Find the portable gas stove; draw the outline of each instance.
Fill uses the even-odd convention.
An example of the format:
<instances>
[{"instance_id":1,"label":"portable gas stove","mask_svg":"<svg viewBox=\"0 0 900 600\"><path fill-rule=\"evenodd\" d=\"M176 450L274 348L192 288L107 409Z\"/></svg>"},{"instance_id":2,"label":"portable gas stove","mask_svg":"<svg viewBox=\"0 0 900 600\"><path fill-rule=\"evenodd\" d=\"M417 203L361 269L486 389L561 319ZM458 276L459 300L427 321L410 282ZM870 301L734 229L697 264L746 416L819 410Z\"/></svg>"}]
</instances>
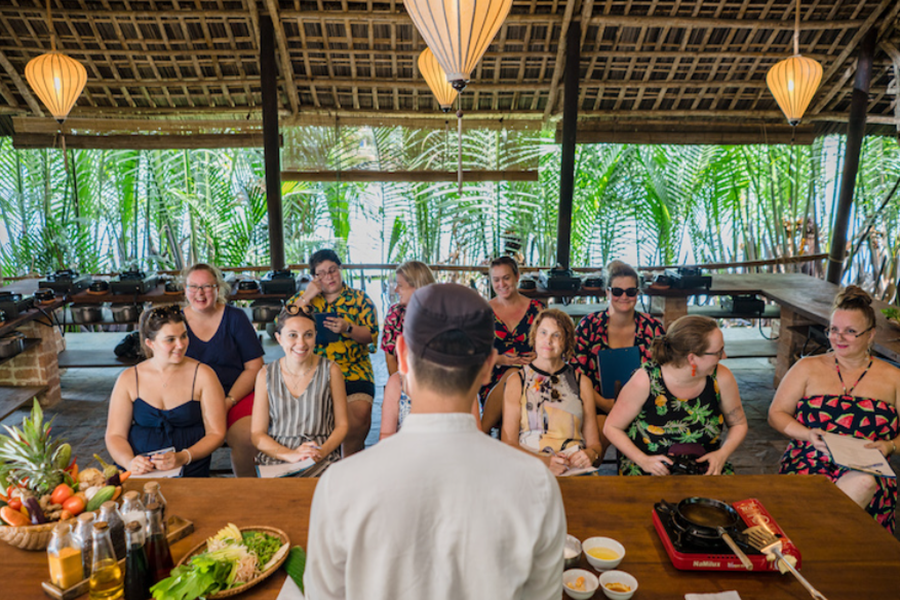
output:
<instances>
[{"instance_id":1,"label":"portable gas stove","mask_svg":"<svg viewBox=\"0 0 900 600\"><path fill-rule=\"evenodd\" d=\"M16 318L22 313L34 307L34 300L33 296L23 296L22 294L11 292L0 292L0 309L5 313L6 318L10 320Z\"/></svg>"},{"instance_id":2,"label":"portable gas stove","mask_svg":"<svg viewBox=\"0 0 900 600\"><path fill-rule=\"evenodd\" d=\"M157 286L159 278L156 273L152 273L148 274L142 271L136 270L130 270L120 274L119 276L110 281L110 291L114 294L145 294Z\"/></svg>"},{"instance_id":3,"label":"portable gas stove","mask_svg":"<svg viewBox=\"0 0 900 600\"><path fill-rule=\"evenodd\" d=\"M675 568L681 570L729 571L747 572L738 558L721 539L712 539L696 537L690 534L679 522L674 512L668 509L666 503L661 502L654 505L652 516L654 526ZM799 569L801 565L801 556L800 552L758 500L752 498L731 504L739 514L743 523L739 524L737 529L741 531L753 525L766 525L783 543L783 555L793 556L797 561L795 566ZM753 564L753 571L779 571L774 562L770 560L766 556L748 544L741 532L731 534Z\"/></svg>"},{"instance_id":4,"label":"portable gas stove","mask_svg":"<svg viewBox=\"0 0 900 600\"><path fill-rule=\"evenodd\" d=\"M62 295L69 294L73 294L88 288L92 281L91 275L79 275L79 273L70 269L64 270L58 270L52 274L48 274L47 277L38 284L39 288L51 289L58 294Z\"/></svg>"}]
</instances>

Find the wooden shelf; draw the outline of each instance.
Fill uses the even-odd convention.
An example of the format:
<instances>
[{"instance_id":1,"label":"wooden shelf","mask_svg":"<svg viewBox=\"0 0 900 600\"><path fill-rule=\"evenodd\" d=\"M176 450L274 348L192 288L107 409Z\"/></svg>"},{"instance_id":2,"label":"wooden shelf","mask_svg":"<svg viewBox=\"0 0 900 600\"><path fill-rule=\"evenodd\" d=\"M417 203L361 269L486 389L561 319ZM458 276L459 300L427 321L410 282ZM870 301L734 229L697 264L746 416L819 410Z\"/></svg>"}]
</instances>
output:
<instances>
[{"instance_id":1,"label":"wooden shelf","mask_svg":"<svg viewBox=\"0 0 900 600\"><path fill-rule=\"evenodd\" d=\"M25 352L34 347L40 345L42 340L39 338L25 338L24 343L24 347L22 351L14 356L0 358L0 365L5 363L16 358Z\"/></svg>"},{"instance_id":2,"label":"wooden shelf","mask_svg":"<svg viewBox=\"0 0 900 600\"><path fill-rule=\"evenodd\" d=\"M47 386L25 386L21 387L7 386L0 386L0 419L2 419L32 400L37 395L47 390Z\"/></svg>"}]
</instances>

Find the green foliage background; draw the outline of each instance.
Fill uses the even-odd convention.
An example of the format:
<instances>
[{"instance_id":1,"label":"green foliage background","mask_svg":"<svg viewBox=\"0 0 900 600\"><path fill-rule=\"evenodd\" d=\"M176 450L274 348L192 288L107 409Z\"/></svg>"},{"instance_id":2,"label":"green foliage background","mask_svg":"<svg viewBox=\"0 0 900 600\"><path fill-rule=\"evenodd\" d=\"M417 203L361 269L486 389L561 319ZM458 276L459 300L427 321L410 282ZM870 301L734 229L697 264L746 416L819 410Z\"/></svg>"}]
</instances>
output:
<instances>
[{"instance_id":1,"label":"green foliage background","mask_svg":"<svg viewBox=\"0 0 900 600\"><path fill-rule=\"evenodd\" d=\"M70 266L85 272L112 272L134 265L171 270L201 259L225 266L265 265L269 260L262 150L252 149L222 150L15 150L5 137L0 142L0 276L42 273ZM696 262L735 262L827 251L844 140L835 136L818 140L811 146L686 146L582 145L577 148L572 234L572 264L602 266L612 259L635 254L640 265L683 263L689 255ZM382 256L348 256L350 262L396 262L413 258L435 263L475 264L517 245L528 265L550 265L555 259L560 153L551 132L471 131L463 133L464 169L538 169L538 182L494 182L465 184L462 193L451 183L283 183L286 255L289 262L302 262L311 250L329 244L346 253L352 224L368 219L381 229ZM453 132L438 130L309 127L284 130L283 168L301 170L456 170L456 140ZM849 237L851 250L845 282L858 282L887 300L895 300L898 271L898 194L891 192L900 177L900 147L895 139L870 137L865 140Z\"/></svg>"}]
</instances>

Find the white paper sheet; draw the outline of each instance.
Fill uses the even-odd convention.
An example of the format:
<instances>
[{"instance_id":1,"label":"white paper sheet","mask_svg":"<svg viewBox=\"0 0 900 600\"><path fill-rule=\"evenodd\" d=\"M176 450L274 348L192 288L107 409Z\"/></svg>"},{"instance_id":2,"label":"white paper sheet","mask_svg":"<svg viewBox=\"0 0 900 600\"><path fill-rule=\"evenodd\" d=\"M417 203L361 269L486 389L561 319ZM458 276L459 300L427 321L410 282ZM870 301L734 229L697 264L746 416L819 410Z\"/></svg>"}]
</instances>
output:
<instances>
[{"instance_id":1,"label":"white paper sheet","mask_svg":"<svg viewBox=\"0 0 900 600\"><path fill-rule=\"evenodd\" d=\"M276 600L305 600L304 596L297 585L291 577L287 576Z\"/></svg>"},{"instance_id":2,"label":"white paper sheet","mask_svg":"<svg viewBox=\"0 0 900 600\"><path fill-rule=\"evenodd\" d=\"M311 458L295 463L285 463L274 465L257 465L256 469L259 478L273 478L284 477L301 472L311 467L317 463Z\"/></svg>"},{"instance_id":3,"label":"white paper sheet","mask_svg":"<svg viewBox=\"0 0 900 600\"><path fill-rule=\"evenodd\" d=\"M138 479L172 478L181 477L183 472L183 467L178 467L168 470L154 470L144 474L133 474L131 477ZM175 452L175 447L170 447L154 451L143 453L142 456L152 457L154 455Z\"/></svg>"},{"instance_id":4,"label":"white paper sheet","mask_svg":"<svg viewBox=\"0 0 900 600\"><path fill-rule=\"evenodd\" d=\"M726 592L699 594L685 594L685 600L740 600L739 592L733 591L724 591Z\"/></svg>"},{"instance_id":5,"label":"white paper sheet","mask_svg":"<svg viewBox=\"0 0 900 600\"><path fill-rule=\"evenodd\" d=\"M823 438L831 454L834 463L844 467L888 478L896 478L896 475L884 455L876 448L866 448L865 446L870 440L835 434L828 432L822 432Z\"/></svg>"}]
</instances>

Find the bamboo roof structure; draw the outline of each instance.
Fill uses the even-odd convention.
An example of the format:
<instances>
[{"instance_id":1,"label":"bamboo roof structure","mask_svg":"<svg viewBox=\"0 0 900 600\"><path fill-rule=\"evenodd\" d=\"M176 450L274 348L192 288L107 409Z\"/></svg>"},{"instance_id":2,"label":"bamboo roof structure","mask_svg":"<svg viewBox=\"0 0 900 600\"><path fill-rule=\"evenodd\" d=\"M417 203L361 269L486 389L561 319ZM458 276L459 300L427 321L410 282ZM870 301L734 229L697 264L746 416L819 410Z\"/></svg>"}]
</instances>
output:
<instances>
[{"instance_id":1,"label":"bamboo roof structure","mask_svg":"<svg viewBox=\"0 0 900 600\"><path fill-rule=\"evenodd\" d=\"M260 144L261 112L259 17L270 15L275 25L280 125L370 124L444 127L445 118L417 69L417 58L425 45L399 0L50 0L59 49L86 66L89 81L62 130L100 133L115 147L115 136L139 132L192 134L192 144L209 146L217 136L229 135L228 145ZM707 142L786 141L792 132L764 82L767 70L792 53L795 0L514 0L511 13L459 99L469 126L536 128L557 125L562 112L565 33L573 22L581 27L579 110L579 141ZM800 53L819 61L825 70L822 84L796 133L800 140L846 127L860 41L872 27L879 32L868 105L869 131L896 136L900 126L900 0L808 0L801 4ZM24 80L25 64L51 47L45 0L3 0L0 6L0 130L13 133L18 146L38 145L60 130Z\"/></svg>"}]
</instances>

